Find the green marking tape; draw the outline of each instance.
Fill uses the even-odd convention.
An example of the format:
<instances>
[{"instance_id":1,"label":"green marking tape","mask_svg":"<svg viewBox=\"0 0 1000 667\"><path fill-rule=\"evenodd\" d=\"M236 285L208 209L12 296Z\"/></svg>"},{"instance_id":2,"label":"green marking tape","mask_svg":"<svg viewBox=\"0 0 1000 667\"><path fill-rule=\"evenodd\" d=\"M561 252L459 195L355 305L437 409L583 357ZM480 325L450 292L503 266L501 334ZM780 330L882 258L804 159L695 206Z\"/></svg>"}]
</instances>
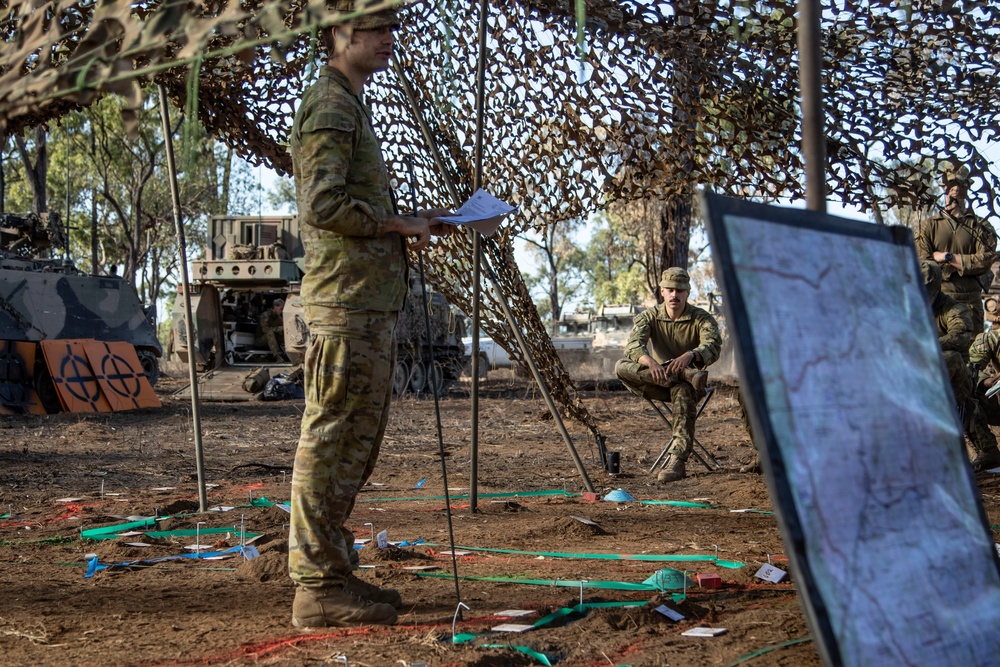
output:
<instances>
[{"instance_id":1,"label":"green marking tape","mask_svg":"<svg viewBox=\"0 0 1000 667\"><path fill-rule=\"evenodd\" d=\"M171 518L169 517L151 517L146 519L109 526L102 527L85 530L81 532L81 537L85 539L97 540L112 539L116 537L118 533L155 526L158 520Z\"/></svg>"},{"instance_id":2,"label":"green marking tape","mask_svg":"<svg viewBox=\"0 0 1000 667\"><path fill-rule=\"evenodd\" d=\"M624 560L654 562L711 562L721 567L729 569L738 569L744 566L743 562L721 560L712 555L682 554L610 554L531 551L503 549L483 547L455 546L454 550L464 550L517 555L540 556L555 558L570 558L604 560ZM427 542L426 546L445 546L438 543Z\"/></svg>"},{"instance_id":3,"label":"green marking tape","mask_svg":"<svg viewBox=\"0 0 1000 667\"><path fill-rule=\"evenodd\" d=\"M458 578L471 581L481 581L557 587L586 588L631 591L661 591L660 587L653 584L644 583L590 580L585 582L578 580L569 580L527 579L493 576L480 576L462 575ZM416 576L434 578L455 578L452 574L444 572L418 572Z\"/></svg>"},{"instance_id":4,"label":"green marking tape","mask_svg":"<svg viewBox=\"0 0 1000 667\"><path fill-rule=\"evenodd\" d=\"M812 641L812 638L807 636L787 641L776 645L763 648L744 655L729 663L724 667L734 667L747 662L777 649L783 648L803 643Z\"/></svg>"},{"instance_id":5,"label":"green marking tape","mask_svg":"<svg viewBox=\"0 0 1000 667\"><path fill-rule=\"evenodd\" d=\"M543 665L548 667L552 667L552 663L545 654L535 651L529 647L525 646L519 646L508 644L488 644L480 647L486 649L511 649L525 654L531 657Z\"/></svg>"},{"instance_id":6,"label":"green marking tape","mask_svg":"<svg viewBox=\"0 0 1000 667\"><path fill-rule=\"evenodd\" d=\"M560 496L569 497L578 496L581 494L573 494L566 491L557 489L553 490L496 493L482 494L478 494L478 498L506 498ZM434 500L444 500L447 498L443 495L435 495L437 496L402 497L363 498L370 502L409 501ZM457 494L448 496L449 500L469 499L470 494ZM359 500L363 499L359 496Z\"/></svg>"},{"instance_id":7,"label":"green marking tape","mask_svg":"<svg viewBox=\"0 0 1000 667\"><path fill-rule=\"evenodd\" d=\"M722 509L722 506L687 501L665 500L641 500L639 504L646 505L661 505L683 507L714 509Z\"/></svg>"},{"instance_id":8,"label":"green marking tape","mask_svg":"<svg viewBox=\"0 0 1000 667\"><path fill-rule=\"evenodd\" d=\"M239 530L232 527L216 527L214 528L188 529L181 529L169 531L151 531L144 534L150 537L163 538L189 536L212 534L234 533L234 535L239 536ZM257 534L250 532L245 532L246 538L250 538L257 537Z\"/></svg>"}]
</instances>

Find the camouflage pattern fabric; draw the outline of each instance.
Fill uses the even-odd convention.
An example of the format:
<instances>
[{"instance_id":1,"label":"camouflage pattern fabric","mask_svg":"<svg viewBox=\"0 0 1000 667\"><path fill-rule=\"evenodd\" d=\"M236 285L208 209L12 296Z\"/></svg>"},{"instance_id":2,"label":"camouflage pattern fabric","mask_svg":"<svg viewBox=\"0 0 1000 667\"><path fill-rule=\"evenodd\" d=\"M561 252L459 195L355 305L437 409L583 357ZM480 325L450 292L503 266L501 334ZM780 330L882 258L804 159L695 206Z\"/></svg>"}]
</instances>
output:
<instances>
[{"instance_id":1,"label":"camouflage pattern fabric","mask_svg":"<svg viewBox=\"0 0 1000 667\"><path fill-rule=\"evenodd\" d=\"M697 409L697 397L694 387L681 376L672 376L666 385L657 384L652 378L648 368L628 359L621 359L616 364L615 371L617 376L630 392L638 396L671 404L673 419L671 426L673 441L668 451L674 458L686 461L692 450L695 430L695 420Z\"/></svg>"},{"instance_id":2,"label":"camouflage pattern fabric","mask_svg":"<svg viewBox=\"0 0 1000 667\"><path fill-rule=\"evenodd\" d=\"M689 351L694 350L701 356L701 363L695 366L703 369L717 360L721 349L721 337L718 324L714 317L706 311L688 303L678 319L673 321L667 316L665 306L661 304L646 310L635 317L633 329L625 348L625 356L635 363L646 353L659 363L663 363Z\"/></svg>"},{"instance_id":3,"label":"camouflage pattern fabric","mask_svg":"<svg viewBox=\"0 0 1000 667\"><path fill-rule=\"evenodd\" d=\"M976 409L975 424L978 433L988 442L988 437L984 432L984 428L987 432L989 424L1000 425L1000 403L996 396L987 399L985 395L986 390L983 381L1000 373L1000 331L992 330L976 336L970 348L970 366L974 374L973 379L975 386ZM976 444L975 436L970 434L970 439Z\"/></svg>"},{"instance_id":4,"label":"camouflage pattern fabric","mask_svg":"<svg viewBox=\"0 0 1000 667\"><path fill-rule=\"evenodd\" d=\"M625 350L627 357L616 362L615 373L630 392L642 397L670 403L674 418L671 428L673 439L669 452L674 458L686 461L693 447L698 396L694 387L682 374L671 376L664 386L654 381L648 368L637 362L645 353L661 364L693 349L701 355L700 368L704 368L718 359L721 346L721 338L717 321L706 311L688 303L677 321L667 317L665 305L661 304L634 317L634 326Z\"/></svg>"},{"instance_id":5,"label":"camouflage pattern fabric","mask_svg":"<svg viewBox=\"0 0 1000 667\"><path fill-rule=\"evenodd\" d=\"M407 291L407 263L404 238L399 234L384 232L386 218L394 210L388 173L372 123L370 109L352 92L347 77L332 66L323 66L318 81L305 92L295 118L290 139L302 239L305 249L305 275L302 282L302 304L396 312L402 307Z\"/></svg>"},{"instance_id":6,"label":"camouflage pattern fabric","mask_svg":"<svg viewBox=\"0 0 1000 667\"><path fill-rule=\"evenodd\" d=\"M344 525L353 509L357 495L373 472L388 419L395 354L394 330L398 316L394 313L311 307L306 312L312 338L304 362L306 405L293 469L289 549L289 575L298 586L318 588L343 586L350 569L357 566L357 557L353 554L354 534Z\"/></svg>"},{"instance_id":7,"label":"camouflage pattern fabric","mask_svg":"<svg viewBox=\"0 0 1000 667\"><path fill-rule=\"evenodd\" d=\"M258 323L258 328L255 343L258 347L266 345L273 355L278 356L282 355L282 347L284 327L282 316L278 314L272 309L268 309L261 316Z\"/></svg>"},{"instance_id":8,"label":"camouflage pattern fabric","mask_svg":"<svg viewBox=\"0 0 1000 667\"><path fill-rule=\"evenodd\" d=\"M942 214L922 224L917 233L915 240L919 259L933 261L934 251L950 252L961 257L962 269L946 264L942 265L942 291L957 301L968 305L972 311L973 336L983 331L984 313L982 299L983 288L978 279L989 270L996 256L997 237L992 228L971 213L956 217L942 211Z\"/></svg>"},{"instance_id":9,"label":"camouflage pattern fabric","mask_svg":"<svg viewBox=\"0 0 1000 667\"><path fill-rule=\"evenodd\" d=\"M937 292L932 301L932 310L939 336L939 340L957 403L960 407L972 394L972 380L968 369L969 357L969 349L972 337L972 317L967 306L958 302L943 292Z\"/></svg>"}]
</instances>

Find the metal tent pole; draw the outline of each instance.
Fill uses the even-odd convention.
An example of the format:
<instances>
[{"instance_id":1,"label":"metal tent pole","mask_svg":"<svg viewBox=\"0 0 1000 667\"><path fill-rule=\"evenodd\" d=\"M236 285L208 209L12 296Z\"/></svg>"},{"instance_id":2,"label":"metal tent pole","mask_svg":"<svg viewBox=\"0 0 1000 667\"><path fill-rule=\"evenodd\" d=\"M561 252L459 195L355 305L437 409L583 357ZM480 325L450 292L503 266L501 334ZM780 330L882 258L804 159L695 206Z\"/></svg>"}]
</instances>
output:
<instances>
[{"instance_id":1,"label":"metal tent pole","mask_svg":"<svg viewBox=\"0 0 1000 667\"><path fill-rule=\"evenodd\" d=\"M470 508L473 513L478 512L478 465L479 443L479 335L481 320L481 286L482 248L480 235L471 229L473 240L473 307L471 361L472 387L471 400L470 493ZM488 0L481 0L479 21L476 104L475 164L474 172L473 191L478 191L483 182L483 152L485 81L487 26L489 4Z\"/></svg>"},{"instance_id":2,"label":"metal tent pole","mask_svg":"<svg viewBox=\"0 0 1000 667\"><path fill-rule=\"evenodd\" d=\"M799 0L797 38L799 57L799 75L802 113L802 150L805 162L807 208L814 211L826 213L826 162L824 128L824 110L822 89L821 7L820 0Z\"/></svg>"},{"instance_id":3,"label":"metal tent pole","mask_svg":"<svg viewBox=\"0 0 1000 667\"><path fill-rule=\"evenodd\" d=\"M188 361L192 408L192 424L194 435L199 502L199 511L203 512L207 511L207 500L204 469L204 462L197 378L194 356L195 344L190 293L190 286L187 268L186 243L182 221L171 131L170 127L166 93L164 84L158 84L160 107L166 153L169 180L173 210L173 215L179 247L182 293L185 310L185 331L188 343Z\"/></svg>"}]
</instances>

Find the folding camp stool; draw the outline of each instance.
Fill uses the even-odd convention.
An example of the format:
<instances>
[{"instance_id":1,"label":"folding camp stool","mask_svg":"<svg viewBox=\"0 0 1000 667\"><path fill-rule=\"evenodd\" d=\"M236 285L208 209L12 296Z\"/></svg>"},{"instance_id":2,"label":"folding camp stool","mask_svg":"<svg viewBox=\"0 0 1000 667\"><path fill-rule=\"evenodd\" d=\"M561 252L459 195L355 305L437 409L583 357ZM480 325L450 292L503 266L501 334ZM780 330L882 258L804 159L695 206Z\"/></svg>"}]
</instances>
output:
<instances>
[{"instance_id":1,"label":"folding camp stool","mask_svg":"<svg viewBox=\"0 0 1000 667\"><path fill-rule=\"evenodd\" d=\"M692 452L697 459L710 471L721 469L721 465L694 436ZM666 402L661 401L663 410L652 399L646 398L649 403L668 426L672 429L672 425L668 415L673 416L672 410ZM658 466L662 468L666 466L670 458L667 454L675 436L671 435L670 439L649 470L651 474ZM699 417L714 394L716 387L707 387L705 396L697 407L695 420ZM704 455L699 453L699 448Z\"/></svg>"}]
</instances>

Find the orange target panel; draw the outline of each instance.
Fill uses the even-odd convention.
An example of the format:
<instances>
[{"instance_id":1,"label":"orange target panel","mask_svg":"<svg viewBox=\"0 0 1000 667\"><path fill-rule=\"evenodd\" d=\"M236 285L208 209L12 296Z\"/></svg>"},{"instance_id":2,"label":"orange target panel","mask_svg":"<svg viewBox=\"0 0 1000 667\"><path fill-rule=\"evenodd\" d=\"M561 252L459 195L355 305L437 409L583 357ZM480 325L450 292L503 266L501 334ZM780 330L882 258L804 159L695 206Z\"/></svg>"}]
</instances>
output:
<instances>
[{"instance_id":1,"label":"orange target panel","mask_svg":"<svg viewBox=\"0 0 1000 667\"><path fill-rule=\"evenodd\" d=\"M63 409L69 412L110 412L112 408L102 391L100 384L88 361L84 347L85 339L73 340L47 340L40 343L46 364L50 373Z\"/></svg>"},{"instance_id":2,"label":"orange target panel","mask_svg":"<svg viewBox=\"0 0 1000 667\"><path fill-rule=\"evenodd\" d=\"M88 339L84 344L84 348L94 374L108 402L115 411L136 409L146 407L160 407L161 403L145 375L134 348L129 342L102 342Z\"/></svg>"}]
</instances>

